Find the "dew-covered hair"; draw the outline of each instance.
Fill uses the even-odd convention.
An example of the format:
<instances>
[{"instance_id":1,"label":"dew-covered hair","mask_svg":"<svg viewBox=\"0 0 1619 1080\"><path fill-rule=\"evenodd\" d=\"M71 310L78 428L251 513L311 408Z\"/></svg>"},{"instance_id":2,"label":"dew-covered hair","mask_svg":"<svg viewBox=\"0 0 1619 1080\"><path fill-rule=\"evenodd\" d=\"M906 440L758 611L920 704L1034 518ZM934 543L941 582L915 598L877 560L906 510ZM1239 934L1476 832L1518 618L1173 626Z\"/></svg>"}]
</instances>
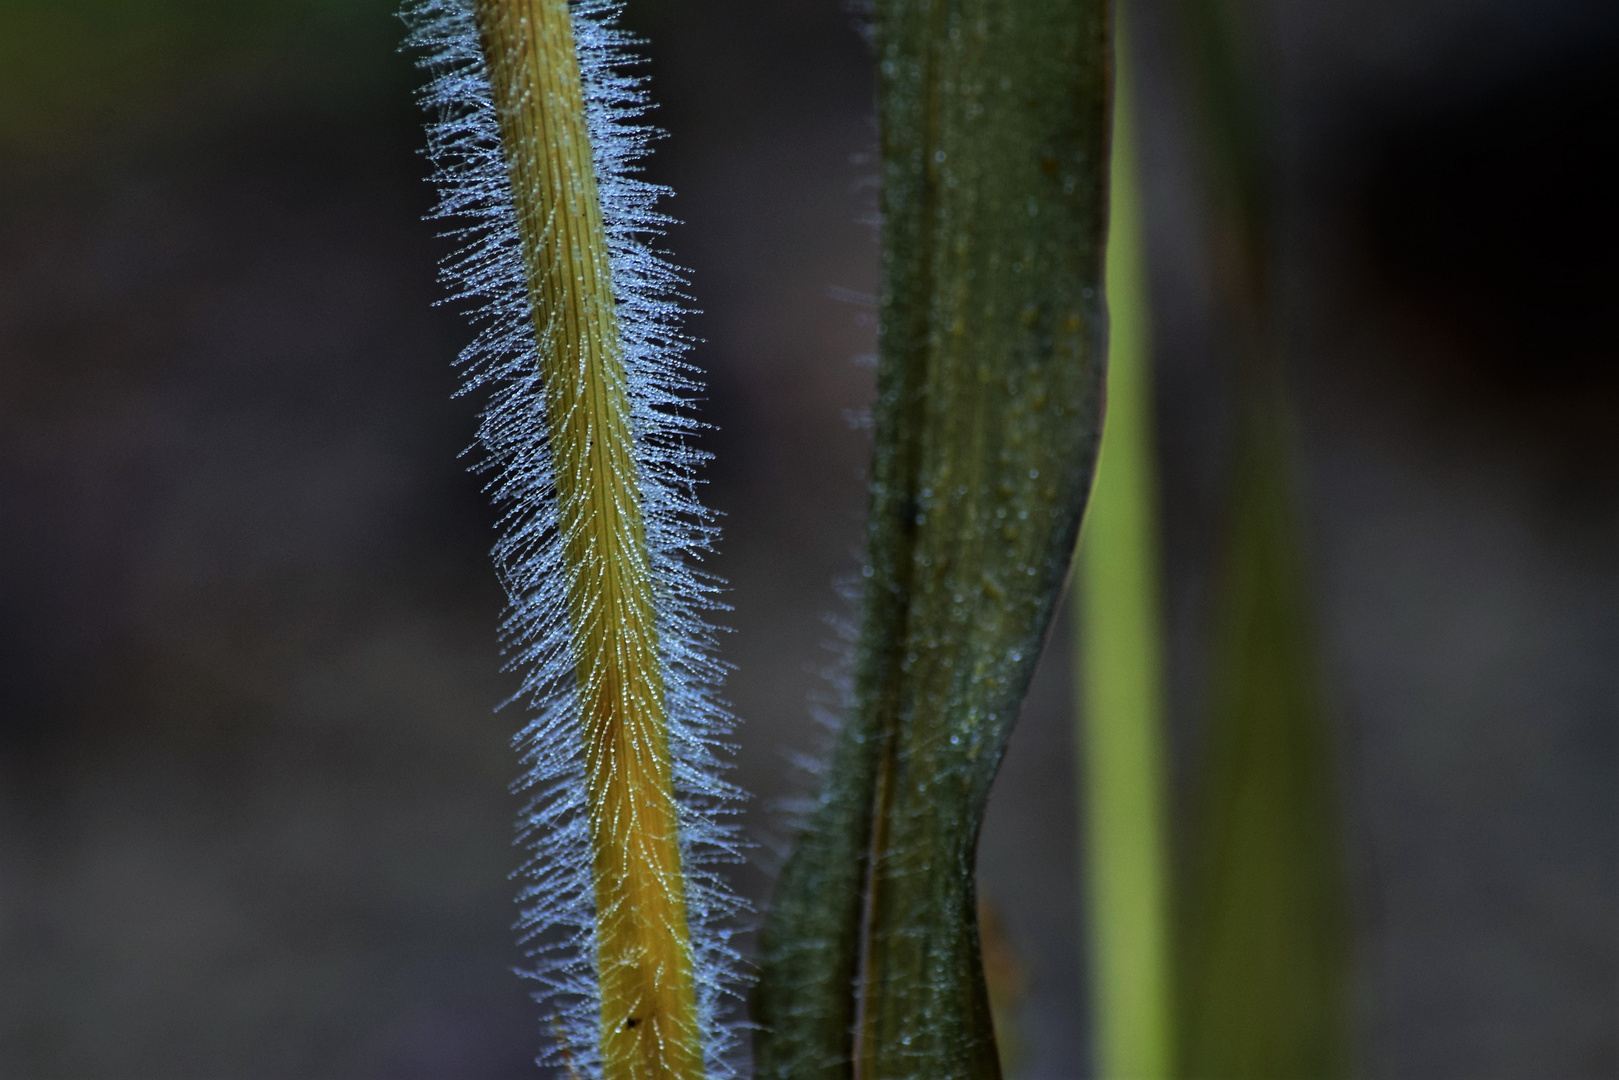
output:
<instances>
[{"instance_id":1,"label":"dew-covered hair","mask_svg":"<svg viewBox=\"0 0 1619 1080\"><path fill-rule=\"evenodd\" d=\"M510 603L501 628L507 667L523 677L516 700L529 714L516 740L525 770L515 786L529 798L517 827L528 857L521 869L519 928L547 1040L538 1062L582 1077L600 1075L601 999L596 977L595 913L586 817L585 746L575 689L576 657L568 613L569 568L559 527L537 338L508 166L472 0L405 0L408 42L431 77L420 97L430 112L427 149L439 198L435 213L459 248L442 266L450 301L466 308L477 333L459 357L464 393L486 393L475 458L500 515L493 558ZM696 470L707 456L690 444L697 426L687 407L698 385L680 323L682 274L651 245L669 222L655 205L668 191L640 177L640 162L656 132L641 121L648 108L643 79L631 74L633 40L616 26L619 0L574 0L571 11L595 172L609 248L654 598L674 785L680 813L681 849L705 1065L711 1077L734 1075L737 956L729 940L740 905L723 878L723 866L739 860L734 814L741 792L722 778L732 720L715 694L723 673L708 615L718 608L716 579L697 568L716 537L713 516L695 498Z\"/></svg>"}]
</instances>

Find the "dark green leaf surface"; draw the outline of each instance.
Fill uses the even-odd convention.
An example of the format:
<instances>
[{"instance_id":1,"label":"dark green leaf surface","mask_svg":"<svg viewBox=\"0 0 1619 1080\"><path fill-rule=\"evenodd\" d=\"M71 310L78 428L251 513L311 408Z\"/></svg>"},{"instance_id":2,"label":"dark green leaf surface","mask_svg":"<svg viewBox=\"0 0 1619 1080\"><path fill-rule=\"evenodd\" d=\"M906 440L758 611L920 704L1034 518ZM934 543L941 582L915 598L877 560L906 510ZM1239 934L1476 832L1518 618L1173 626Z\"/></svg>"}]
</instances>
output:
<instances>
[{"instance_id":1,"label":"dark green leaf surface","mask_svg":"<svg viewBox=\"0 0 1619 1080\"><path fill-rule=\"evenodd\" d=\"M879 0L877 10L884 229L876 439L868 524L869 555L853 709L834 749L827 786L782 877L763 935L755 1066L760 1077L995 1077L999 1073L979 954L973 877L977 837L989 790L1064 582L1096 458L1106 337L1102 277L1106 204L1109 34L1107 8L1100 0Z\"/></svg>"}]
</instances>

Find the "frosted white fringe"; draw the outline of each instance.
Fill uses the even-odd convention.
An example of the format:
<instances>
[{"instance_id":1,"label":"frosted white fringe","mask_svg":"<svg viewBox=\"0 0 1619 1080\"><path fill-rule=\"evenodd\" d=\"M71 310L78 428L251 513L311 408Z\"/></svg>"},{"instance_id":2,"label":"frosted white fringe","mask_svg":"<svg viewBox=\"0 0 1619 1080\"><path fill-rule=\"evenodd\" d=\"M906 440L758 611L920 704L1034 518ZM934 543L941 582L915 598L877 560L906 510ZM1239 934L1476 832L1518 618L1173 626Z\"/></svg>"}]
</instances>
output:
<instances>
[{"instance_id":1,"label":"frosted white fringe","mask_svg":"<svg viewBox=\"0 0 1619 1080\"><path fill-rule=\"evenodd\" d=\"M508 668L522 674L521 700L532 714L516 740L525 771L515 786L530 798L517 829L530 858L522 867L520 931L546 1037L537 1063L583 1077L600 1076L600 998L595 969L595 918L586 823L583 739L573 687L576 658L567 619L568 574L558 520L536 338L511 187L471 0L406 0L407 42L431 77L420 97L431 113L427 148L440 198L434 216L450 221L461 249L442 266L451 301L466 306L478 333L459 358L465 391L489 394L477 434L488 491L502 513L493 558L510 603L501 628ZM739 959L730 939L741 904L725 881L723 867L742 861L734 817L742 792L724 779L734 722L715 695L723 675L708 615L719 608L718 580L696 568L717 535L713 517L695 498L695 471L707 456L689 444L696 425L687 406L698 385L680 328L682 276L650 243L670 221L655 206L668 191L637 176L654 131L639 121L648 108L643 79L628 74L634 41L616 26L620 0L575 0L571 8L623 343L639 482L658 613L659 636L705 1063L711 1078L735 1075Z\"/></svg>"}]
</instances>

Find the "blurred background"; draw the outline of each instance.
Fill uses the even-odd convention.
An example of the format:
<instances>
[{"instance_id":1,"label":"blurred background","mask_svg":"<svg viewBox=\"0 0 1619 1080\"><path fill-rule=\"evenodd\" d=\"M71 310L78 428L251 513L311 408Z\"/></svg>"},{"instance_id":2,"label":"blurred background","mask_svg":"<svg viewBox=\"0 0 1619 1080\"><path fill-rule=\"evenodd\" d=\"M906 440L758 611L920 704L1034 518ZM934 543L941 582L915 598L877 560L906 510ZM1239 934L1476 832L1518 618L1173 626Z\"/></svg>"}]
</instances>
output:
<instances>
[{"instance_id":1,"label":"blurred background","mask_svg":"<svg viewBox=\"0 0 1619 1080\"><path fill-rule=\"evenodd\" d=\"M414 72L390 0L0 0L0 1075L17 1078L529 1076L541 1025L513 968L512 730L494 637L501 601L487 558L493 519L463 459L478 403L457 398L450 363L469 333L440 297ZM1357 1073L1410 1080L1619 1077L1619 175L1619 8L1602 0L1298 0L1255 5L1276 136L1279 281L1308 552L1338 765L1354 926ZM730 581L727 695L743 721L736 760L760 854L736 884L762 902L782 831L771 805L805 790L789 756L821 742L808 702L824 693L838 578L858 566L874 328L868 303L877 276L872 62L840 0L630 0L627 24L646 35L662 142L650 174L677 189L668 248L691 271L697 360L707 373L708 500L726 515L715 569ZM1231 457L1233 376L1219 340L1190 32L1172 0L1132 0L1157 366L1175 755L1183 785L1204 705L1211 587ZM980 868L1017 974L1022 1075L1057 1080L1088 1075L1068 637L1060 616L992 803Z\"/></svg>"}]
</instances>

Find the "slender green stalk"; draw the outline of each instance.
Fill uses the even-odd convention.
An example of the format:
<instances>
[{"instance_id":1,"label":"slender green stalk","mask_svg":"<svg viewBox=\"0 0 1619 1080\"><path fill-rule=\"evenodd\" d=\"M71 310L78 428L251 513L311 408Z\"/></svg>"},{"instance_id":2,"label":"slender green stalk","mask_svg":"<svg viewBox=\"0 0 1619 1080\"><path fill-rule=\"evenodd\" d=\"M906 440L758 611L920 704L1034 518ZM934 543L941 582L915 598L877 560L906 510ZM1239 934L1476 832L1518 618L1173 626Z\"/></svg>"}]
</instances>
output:
<instances>
[{"instance_id":1,"label":"slender green stalk","mask_svg":"<svg viewBox=\"0 0 1619 1080\"><path fill-rule=\"evenodd\" d=\"M648 243L668 221L656 209L664 190L637 176L649 133L637 121L649 105L641 81L628 72L634 42L617 26L618 0L407 0L404 14L431 78L421 97L435 114L427 129L441 216L453 220L461 250L445 264L445 277L479 329L461 356L466 390L488 392L478 431L489 494L502 510L493 557L510 605L501 632L529 714L515 741L524 758L519 836L527 849L520 926L552 1044L538 1061L580 1079L681 1080L731 1076L735 1030L724 1022L724 1001L737 961L724 925L738 907L718 868L736 860L734 829L721 815L741 794L718 776L731 721L713 695L721 674L707 620L716 584L692 567L714 538L712 518L696 500L689 396L697 390L679 327L681 274Z\"/></svg>"},{"instance_id":2,"label":"slender green stalk","mask_svg":"<svg viewBox=\"0 0 1619 1080\"><path fill-rule=\"evenodd\" d=\"M693 1080L703 1072L654 601L619 321L571 18L566 0L479 0L478 19L511 176L536 327L559 514L570 573L567 593L585 757L589 831L597 916L596 965L600 982L602 1075L608 1080Z\"/></svg>"},{"instance_id":3,"label":"slender green stalk","mask_svg":"<svg viewBox=\"0 0 1619 1080\"><path fill-rule=\"evenodd\" d=\"M1106 273L1110 324L1106 419L1096 481L1080 544L1074 603L1079 729L1077 743L1083 800L1084 873L1087 890L1096 1076L1109 1080L1171 1080L1172 1068L1169 908L1163 689L1164 670L1149 320L1132 95L1122 21L1117 36L1110 223Z\"/></svg>"},{"instance_id":4,"label":"slender green stalk","mask_svg":"<svg viewBox=\"0 0 1619 1080\"><path fill-rule=\"evenodd\" d=\"M868 564L852 711L834 749L827 785L785 870L764 929L755 1067L770 1078L992 1078L999 1072L977 936L974 862L987 795L1065 580L1095 461L1105 349L1102 281L1107 171L1109 19L1103 0L879 0L876 6L884 229L875 443L868 525Z\"/></svg>"}]
</instances>

